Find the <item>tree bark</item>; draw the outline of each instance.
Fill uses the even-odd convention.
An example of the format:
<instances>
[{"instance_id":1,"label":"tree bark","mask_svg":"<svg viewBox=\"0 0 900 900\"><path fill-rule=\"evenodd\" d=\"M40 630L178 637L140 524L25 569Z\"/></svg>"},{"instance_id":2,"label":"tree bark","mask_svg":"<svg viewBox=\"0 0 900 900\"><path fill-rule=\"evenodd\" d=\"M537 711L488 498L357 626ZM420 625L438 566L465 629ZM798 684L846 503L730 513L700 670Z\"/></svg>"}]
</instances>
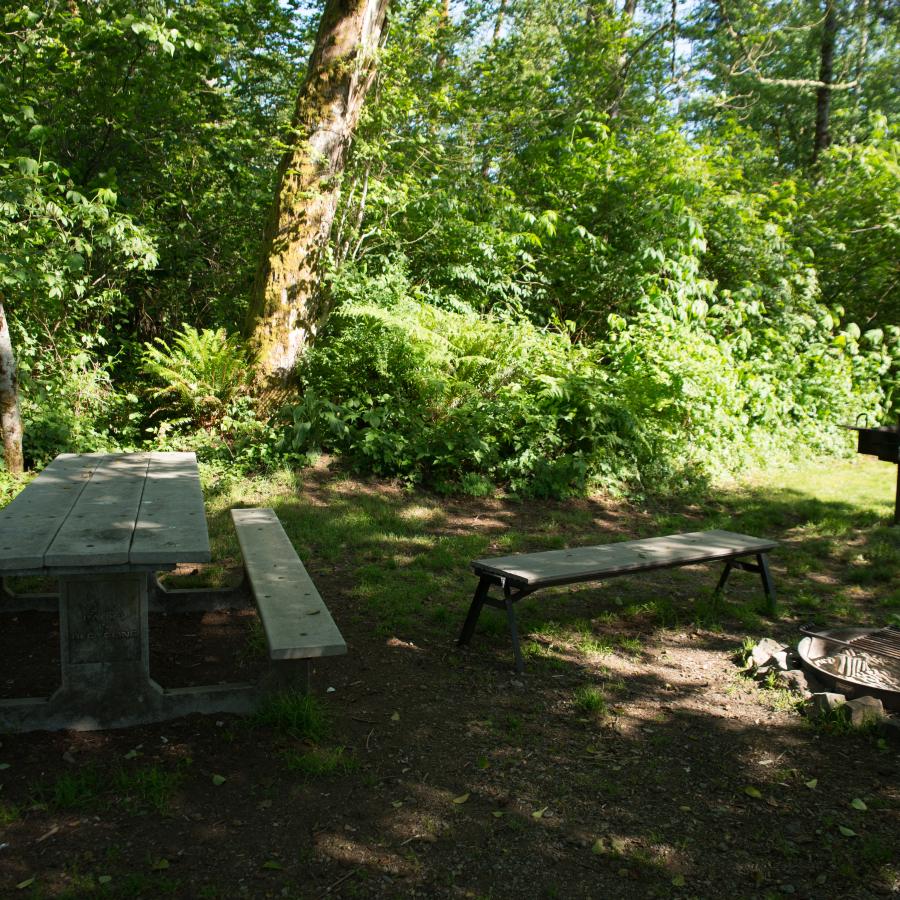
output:
<instances>
[{"instance_id":1,"label":"tree bark","mask_svg":"<svg viewBox=\"0 0 900 900\"><path fill-rule=\"evenodd\" d=\"M23 432L18 401L18 383L16 365L7 320L2 302L0 302L0 429L2 433L5 463L8 471L13 474L20 474L24 472L24 462L22 444Z\"/></svg>"},{"instance_id":2,"label":"tree bark","mask_svg":"<svg viewBox=\"0 0 900 900\"><path fill-rule=\"evenodd\" d=\"M340 182L348 150L368 90L374 78L376 53L384 31L389 0L327 0L304 82L297 101L293 122L295 142L280 163L276 194L264 234L263 254L251 295L247 327L252 348L257 353L260 380L286 379L315 333L326 311L318 308L319 262L328 240L340 196Z\"/></svg>"},{"instance_id":3,"label":"tree bark","mask_svg":"<svg viewBox=\"0 0 900 900\"><path fill-rule=\"evenodd\" d=\"M815 165L821 153L828 148L831 142L830 127L830 110L832 90L834 55L837 31L837 19L834 0L827 0L820 47L820 63L819 78L820 86L817 90L817 99L814 144L812 160Z\"/></svg>"}]
</instances>

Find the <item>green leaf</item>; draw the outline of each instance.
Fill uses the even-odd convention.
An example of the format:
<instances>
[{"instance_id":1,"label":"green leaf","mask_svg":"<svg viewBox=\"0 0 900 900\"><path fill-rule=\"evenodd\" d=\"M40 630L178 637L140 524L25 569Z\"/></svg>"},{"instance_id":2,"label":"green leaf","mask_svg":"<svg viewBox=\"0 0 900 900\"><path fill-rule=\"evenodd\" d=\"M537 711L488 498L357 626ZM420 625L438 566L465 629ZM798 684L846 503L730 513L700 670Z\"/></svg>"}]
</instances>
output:
<instances>
[{"instance_id":1,"label":"green leaf","mask_svg":"<svg viewBox=\"0 0 900 900\"><path fill-rule=\"evenodd\" d=\"M31 158L25 157L18 157L16 161L22 175L31 176L37 175L39 170L39 165L37 161Z\"/></svg>"},{"instance_id":2,"label":"green leaf","mask_svg":"<svg viewBox=\"0 0 900 900\"><path fill-rule=\"evenodd\" d=\"M843 836L848 837L852 837L857 836L857 833L852 829L843 825L839 825L839 831Z\"/></svg>"},{"instance_id":3,"label":"green leaf","mask_svg":"<svg viewBox=\"0 0 900 900\"><path fill-rule=\"evenodd\" d=\"M31 886L35 881L36 876L32 876L31 878L27 879L16 884L16 889L23 890Z\"/></svg>"},{"instance_id":4,"label":"green leaf","mask_svg":"<svg viewBox=\"0 0 900 900\"><path fill-rule=\"evenodd\" d=\"M466 793L461 795L453 798L452 803L459 805L466 803L470 797L470 793Z\"/></svg>"},{"instance_id":5,"label":"green leaf","mask_svg":"<svg viewBox=\"0 0 900 900\"><path fill-rule=\"evenodd\" d=\"M164 858L161 858L152 864L151 869L154 871L162 871L166 870L170 868L170 864L168 860Z\"/></svg>"},{"instance_id":6,"label":"green leaf","mask_svg":"<svg viewBox=\"0 0 900 900\"><path fill-rule=\"evenodd\" d=\"M672 878L672 884L677 887L683 887L686 883L685 875L679 874Z\"/></svg>"},{"instance_id":7,"label":"green leaf","mask_svg":"<svg viewBox=\"0 0 900 900\"><path fill-rule=\"evenodd\" d=\"M213 774L211 778L212 783L216 786L220 786L225 783L227 779L223 776L218 774Z\"/></svg>"},{"instance_id":8,"label":"green leaf","mask_svg":"<svg viewBox=\"0 0 900 900\"><path fill-rule=\"evenodd\" d=\"M755 799L762 799L763 796L759 789L753 786L745 786L743 790L745 794Z\"/></svg>"},{"instance_id":9,"label":"green leaf","mask_svg":"<svg viewBox=\"0 0 900 900\"><path fill-rule=\"evenodd\" d=\"M864 801L860 798L854 798L850 804L854 809L861 811L867 811L868 808Z\"/></svg>"},{"instance_id":10,"label":"green leaf","mask_svg":"<svg viewBox=\"0 0 900 900\"><path fill-rule=\"evenodd\" d=\"M274 860L270 860L263 863L261 868L272 870L282 870L283 866L278 862Z\"/></svg>"}]
</instances>

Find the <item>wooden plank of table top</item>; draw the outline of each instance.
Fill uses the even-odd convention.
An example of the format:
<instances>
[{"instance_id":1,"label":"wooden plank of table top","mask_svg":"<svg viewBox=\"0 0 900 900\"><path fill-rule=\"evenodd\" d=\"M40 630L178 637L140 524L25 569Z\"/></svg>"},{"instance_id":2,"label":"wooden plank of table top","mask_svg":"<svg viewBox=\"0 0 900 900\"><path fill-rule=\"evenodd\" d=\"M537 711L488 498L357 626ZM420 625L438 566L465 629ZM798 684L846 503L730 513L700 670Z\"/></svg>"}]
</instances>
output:
<instances>
[{"instance_id":1,"label":"wooden plank of table top","mask_svg":"<svg viewBox=\"0 0 900 900\"><path fill-rule=\"evenodd\" d=\"M476 560L472 564L476 572L498 575L523 586L534 587L585 581L635 572L686 565L766 552L777 546L777 542L720 530L712 530L594 546Z\"/></svg>"},{"instance_id":2,"label":"wooden plank of table top","mask_svg":"<svg viewBox=\"0 0 900 900\"><path fill-rule=\"evenodd\" d=\"M15 498L0 513L0 571L17 571L43 568L46 552L104 454L63 454L58 456Z\"/></svg>"},{"instance_id":3,"label":"wooden plank of table top","mask_svg":"<svg viewBox=\"0 0 900 900\"><path fill-rule=\"evenodd\" d=\"M129 554L147 471L150 461L150 453L108 455L102 459L59 530L45 555L45 565L49 567L121 565L129 562Z\"/></svg>"},{"instance_id":4,"label":"wooden plank of table top","mask_svg":"<svg viewBox=\"0 0 900 900\"><path fill-rule=\"evenodd\" d=\"M168 564L182 562L208 562L211 558L202 491L200 483L195 454L187 452L156 452L152 454L129 557L131 564Z\"/></svg>"}]
</instances>

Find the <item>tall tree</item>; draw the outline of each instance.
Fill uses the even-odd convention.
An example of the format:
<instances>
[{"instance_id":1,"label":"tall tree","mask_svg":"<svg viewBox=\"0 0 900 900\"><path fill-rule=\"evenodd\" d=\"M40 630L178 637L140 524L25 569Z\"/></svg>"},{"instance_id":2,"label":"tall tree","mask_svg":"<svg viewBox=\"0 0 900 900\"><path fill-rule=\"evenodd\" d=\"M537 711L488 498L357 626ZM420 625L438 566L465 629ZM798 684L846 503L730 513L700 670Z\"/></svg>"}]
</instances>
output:
<instances>
[{"instance_id":1,"label":"tall tree","mask_svg":"<svg viewBox=\"0 0 900 900\"><path fill-rule=\"evenodd\" d=\"M259 374L265 379L287 376L316 330L323 312L317 301L321 255L328 240L340 196L340 183L350 143L376 69L376 53L384 33L389 0L326 0L304 84L298 96L293 121L294 145L286 152L279 167L278 186L264 236L263 254L251 295L248 322L251 343L258 356Z\"/></svg>"},{"instance_id":2,"label":"tall tree","mask_svg":"<svg viewBox=\"0 0 900 900\"><path fill-rule=\"evenodd\" d=\"M21 474L24 470L22 439L23 433L19 409L16 364L4 308L0 301L0 429L2 433L4 459L8 471L13 474Z\"/></svg>"},{"instance_id":3,"label":"tall tree","mask_svg":"<svg viewBox=\"0 0 900 900\"><path fill-rule=\"evenodd\" d=\"M817 162L821 152L827 149L831 142L830 131L830 110L833 78L835 46L838 27L834 0L826 0L820 47L819 87L817 89L816 115L813 154L813 163Z\"/></svg>"}]
</instances>

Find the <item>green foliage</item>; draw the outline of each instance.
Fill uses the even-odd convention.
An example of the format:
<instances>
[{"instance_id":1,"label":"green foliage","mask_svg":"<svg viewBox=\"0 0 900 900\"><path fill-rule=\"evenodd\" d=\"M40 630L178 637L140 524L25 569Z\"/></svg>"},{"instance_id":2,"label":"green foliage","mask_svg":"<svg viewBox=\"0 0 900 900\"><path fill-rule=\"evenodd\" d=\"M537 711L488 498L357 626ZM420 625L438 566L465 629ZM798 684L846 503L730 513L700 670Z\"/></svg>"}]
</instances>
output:
<instances>
[{"instance_id":1,"label":"green foliage","mask_svg":"<svg viewBox=\"0 0 900 900\"><path fill-rule=\"evenodd\" d=\"M171 416L186 415L195 426L208 427L221 424L228 411L247 388L252 371L244 349L236 336L228 336L224 329L200 331L184 323L171 344L159 338L155 344L145 344L141 370L161 385L150 390L150 395L159 405L156 412L164 412Z\"/></svg>"},{"instance_id":2,"label":"green foliage","mask_svg":"<svg viewBox=\"0 0 900 900\"><path fill-rule=\"evenodd\" d=\"M797 449L840 450L847 438L835 426L848 408L881 409L879 378L889 363L882 347L864 347L850 329L842 332L813 300L806 305L820 317L790 313L790 295L780 316L794 331L766 328L760 301L729 292L721 296L701 285L712 309L700 305L690 260L666 268L666 277L649 280L644 308L628 319L614 315L607 337L592 344L577 343L559 329L536 327L515 316L443 309L423 301L396 301L388 308L353 303L341 306L302 366L303 400L292 408L280 449L293 452L340 451L363 470L483 494L487 482L506 483L516 492L538 496L565 496L597 485L664 490L716 472L735 471L748 462ZM754 316L761 321L759 328L734 327Z\"/></svg>"},{"instance_id":3,"label":"green foliage","mask_svg":"<svg viewBox=\"0 0 900 900\"><path fill-rule=\"evenodd\" d=\"M286 737L309 740L314 743L318 742L326 736L328 728L325 712L317 698L298 691L283 691L267 696L253 718L253 725L267 727Z\"/></svg>"},{"instance_id":4,"label":"green foliage","mask_svg":"<svg viewBox=\"0 0 900 900\"><path fill-rule=\"evenodd\" d=\"M344 747L334 748L315 748L304 751L290 751L284 754L284 761L288 769L306 779L310 779L333 776L351 772L358 768L358 763L354 757L348 753Z\"/></svg>"},{"instance_id":5,"label":"green foliage","mask_svg":"<svg viewBox=\"0 0 900 900\"><path fill-rule=\"evenodd\" d=\"M683 10L643 3L633 20L612 6L601 14L577 0L467 0L448 21L438 0L395 0L377 77L351 147L331 242L324 250L323 317L285 421L265 422L246 386L250 368L238 340L264 222L319 7L272 0L239 5L221 0L143 4L103 2L9 7L0 30L0 291L19 358L28 462L38 466L60 451L153 446L196 450L203 459L235 470L304 463L318 449L341 452L360 469L484 497L500 483L523 495L566 496L594 488L659 492L786 454L845 451L848 438L835 425L864 412L877 422L893 419L900 361L900 308L896 298L898 245L897 22L882 5L837 3L836 77L859 84L831 91L831 147L811 163L822 18L819 4L699 0Z\"/></svg>"},{"instance_id":6,"label":"green foliage","mask_svg":"<svg viewBox=\"0 0 900 900\"><path fill-rule=\"evenodd\" d=\"M605 715L608 710L607 702L606 698L601 690L595 687L588 685L582 685L574 692L574 704L577 710L585 714L590 714Z\"/></svg>"}]
</instances>

